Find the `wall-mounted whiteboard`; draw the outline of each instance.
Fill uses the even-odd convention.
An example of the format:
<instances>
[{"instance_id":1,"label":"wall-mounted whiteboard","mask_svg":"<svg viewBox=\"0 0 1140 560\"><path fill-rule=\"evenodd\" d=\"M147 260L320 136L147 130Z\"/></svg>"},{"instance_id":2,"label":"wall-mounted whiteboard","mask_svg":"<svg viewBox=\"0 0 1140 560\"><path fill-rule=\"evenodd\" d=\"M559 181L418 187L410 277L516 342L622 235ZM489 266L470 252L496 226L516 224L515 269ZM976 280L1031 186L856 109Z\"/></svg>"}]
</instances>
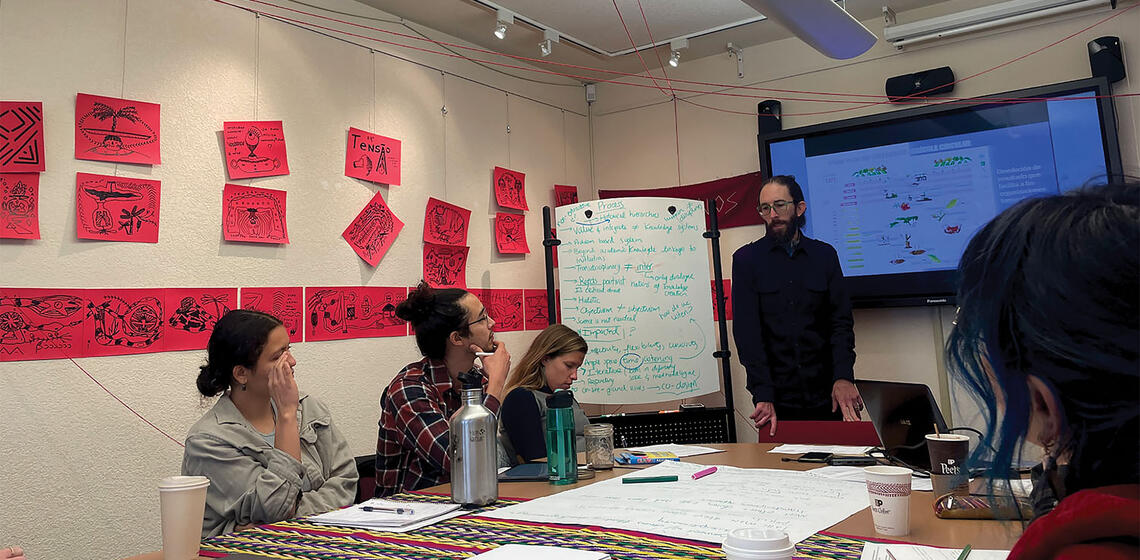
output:
<instances>
[{"instance_id":1,"label":"wall-mounted whiteboard","mask_svg":"<svg viewBox=\"0 0 1140 560\"><path fill-rule=\"evenodd\" d=\"M602 404L652 403L707 394L720 389L718 367L712 353L716 350L707 243L704 238L705 214L703 202L683 199L637 197L583 202L556 208L560 297L563 323L579 332L589 344L589 351L572 389L580 402Z\"/></svg>"}]
</instances>

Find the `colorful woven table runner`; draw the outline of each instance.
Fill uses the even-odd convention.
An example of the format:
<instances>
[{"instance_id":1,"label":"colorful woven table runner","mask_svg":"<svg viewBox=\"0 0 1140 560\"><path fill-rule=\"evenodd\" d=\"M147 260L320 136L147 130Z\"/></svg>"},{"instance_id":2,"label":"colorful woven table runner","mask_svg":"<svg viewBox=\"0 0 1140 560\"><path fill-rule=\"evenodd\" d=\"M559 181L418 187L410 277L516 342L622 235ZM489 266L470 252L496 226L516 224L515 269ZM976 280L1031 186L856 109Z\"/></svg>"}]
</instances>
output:
<instances>
[{"instance_id":1,"label":"colorful woven table runner","mask_svg":"<svg viewBox=\"0 0 1140 560\"><path fill-rule=\"evenodd\" d=\"M406 533L374 531L318 525L299 519L264 525L237 533L211 538L202 543L202 556L217 557L240 552L270 559L309 560L436 560L469 558L505 544L545 545L604 552L616 560L659 560L724 559L720 544L680 539L630 531L591 526L545 524L464 516L450 519ZM860 559L864 540L827 533L817 533L797 545L797 559ZM449 496L407 493L394 496L389 499L413 502L449 502ZM496 504L471 512L478 513L515 504L523 500L501 499Z\"/></svg>"}]
</instances>

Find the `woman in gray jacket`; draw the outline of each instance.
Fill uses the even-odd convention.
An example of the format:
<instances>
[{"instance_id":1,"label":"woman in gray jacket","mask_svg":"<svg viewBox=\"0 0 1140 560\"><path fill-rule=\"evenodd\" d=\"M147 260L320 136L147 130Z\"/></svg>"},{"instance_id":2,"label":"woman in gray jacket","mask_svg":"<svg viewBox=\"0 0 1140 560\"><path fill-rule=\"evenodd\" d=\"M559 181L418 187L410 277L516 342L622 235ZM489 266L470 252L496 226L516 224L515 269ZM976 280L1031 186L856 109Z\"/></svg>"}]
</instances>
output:
<instances>
[{"instance_id":1,"label":"woman in gray jacket","mask_svg":"<svg viewBox=\"0 0 1140 560\"><path fill-rule=\"evenodd\" d=\"M192 427L187 437L182 468L182 475L204 475L210 479L202 531L203 538L299 516L310 515L350 505L355 498L358 474L346 441L333 424L330 412L319 400L299 391L293 375L296 362L290 351L288 334L281 321L268 314L247 310L233 310L222 317L214 327L207 347L207 364L202 366L196 382L199 390L206 398L222 393L216 404Z\"/></svg>"}]
</instances>

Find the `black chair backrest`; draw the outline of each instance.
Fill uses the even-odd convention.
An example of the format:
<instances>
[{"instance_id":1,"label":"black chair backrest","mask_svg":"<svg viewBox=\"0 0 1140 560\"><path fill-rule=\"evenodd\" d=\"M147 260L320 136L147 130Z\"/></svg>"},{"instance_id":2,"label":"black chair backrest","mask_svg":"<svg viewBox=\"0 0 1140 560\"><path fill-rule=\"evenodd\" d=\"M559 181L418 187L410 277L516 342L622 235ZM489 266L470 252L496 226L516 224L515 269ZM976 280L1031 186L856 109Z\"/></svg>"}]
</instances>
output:
<instances>
[{"instance_id":1,"label":"black chair backrest","mask_svg":"<svg viewBox=\"0 0 1140 560\"><path fill-rule=\"evenodd\" d=\"M732 420L731 410L725 407L718 408L684 409L677 411L669 411L595 416L590 418L592 423L608 423L614 425L614 445L619 448L624 447L660 444L669 444L732 443L729 438L729 424Z\"/></svg>"}]
</instances>

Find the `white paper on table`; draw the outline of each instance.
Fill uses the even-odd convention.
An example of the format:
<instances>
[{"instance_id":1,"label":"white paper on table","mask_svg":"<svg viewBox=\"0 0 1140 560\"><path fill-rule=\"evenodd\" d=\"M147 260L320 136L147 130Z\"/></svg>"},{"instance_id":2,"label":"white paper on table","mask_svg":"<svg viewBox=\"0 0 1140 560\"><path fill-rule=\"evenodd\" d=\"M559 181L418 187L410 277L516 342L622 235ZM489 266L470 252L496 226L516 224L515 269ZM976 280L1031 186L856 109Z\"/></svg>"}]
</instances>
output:
<instances>
[{"instance_id":1,"label":"white paper on table","mask_svg":"<svg viewBox=\"0 0 1140 560\"><path fill-rule=\"evenodd\" d=\"M769 451L769 453L794 454L801 454L811 452L819 452L836 454L841 455L862 455L874 448L867 446L820 445L794 444L783 444Z\"/></svg>"},{"instance_id":2,"label":"white paper on table","mask_svg":"<svg viewBox=\"0 0 1140 560\"><path fill-rule=\"evenodd\" d=\"M690 476L708 465L667 461L626 475L484 513L479 517L553 523L591 525L639 531L716 543L723 542L729 531L738 528L767 528L786 531L793 542L798 542L845 519L869 505L866 488L846 482L808 475L803 472L774 469L748 469L718 465L716 473L694 480ZM678 482L623 484L621 478L677 475Z\"/></svg>"},{"instance_id":3,"label":"white paper on table","mask_svg":"<svg viewBox=\"0 0 1140 560\"><path fill-rule=\"evenodd\" d=\"M666 444L653 445L627 448L628 451L649 452L669 452L673 453L678 457L684 457L723 452L724 450L692 445Z\"/></svg>"},{"instance_id":4,"label":"white paper on table","mask_svg":"<svg viewBox=\"0 0 1140 560\"><path fill-rule=\"evenodd\" d=\"M512 544L507 544L473 557L486 560L532 560L538 558L545 560L607 560L611 558L608 554L597 552L555 547Z\"/></svg>"},{"instance_id":5,"label":"white paper on table","mask_svg":"<svg viewBox=\"0 0 1140 560\"><path fill-rule=\"evenodd\" d=\"M803 472L816 476L819 476L831 479L858 483L862 484L866 482L864 467L848 466L825 466ZM932 482L931 478L913 476L911 484L912 491L933 491Z\"/></svg>"},{"instance_id":6,"label":"white paper on table","mask_svg":"<svg viewBox=\"0 0 1140 560\"><path fill-rule=\"evenodd\" d=\"M938 548L918 545L885 544L866 542L862 553L861 560L891 560L892 554L895 560L956 560L961 553L961 549ZM969 556L969 560L1005 560L1010 551L996 550L984 550L972 549Z\"/></svg>"}]
</instances>

